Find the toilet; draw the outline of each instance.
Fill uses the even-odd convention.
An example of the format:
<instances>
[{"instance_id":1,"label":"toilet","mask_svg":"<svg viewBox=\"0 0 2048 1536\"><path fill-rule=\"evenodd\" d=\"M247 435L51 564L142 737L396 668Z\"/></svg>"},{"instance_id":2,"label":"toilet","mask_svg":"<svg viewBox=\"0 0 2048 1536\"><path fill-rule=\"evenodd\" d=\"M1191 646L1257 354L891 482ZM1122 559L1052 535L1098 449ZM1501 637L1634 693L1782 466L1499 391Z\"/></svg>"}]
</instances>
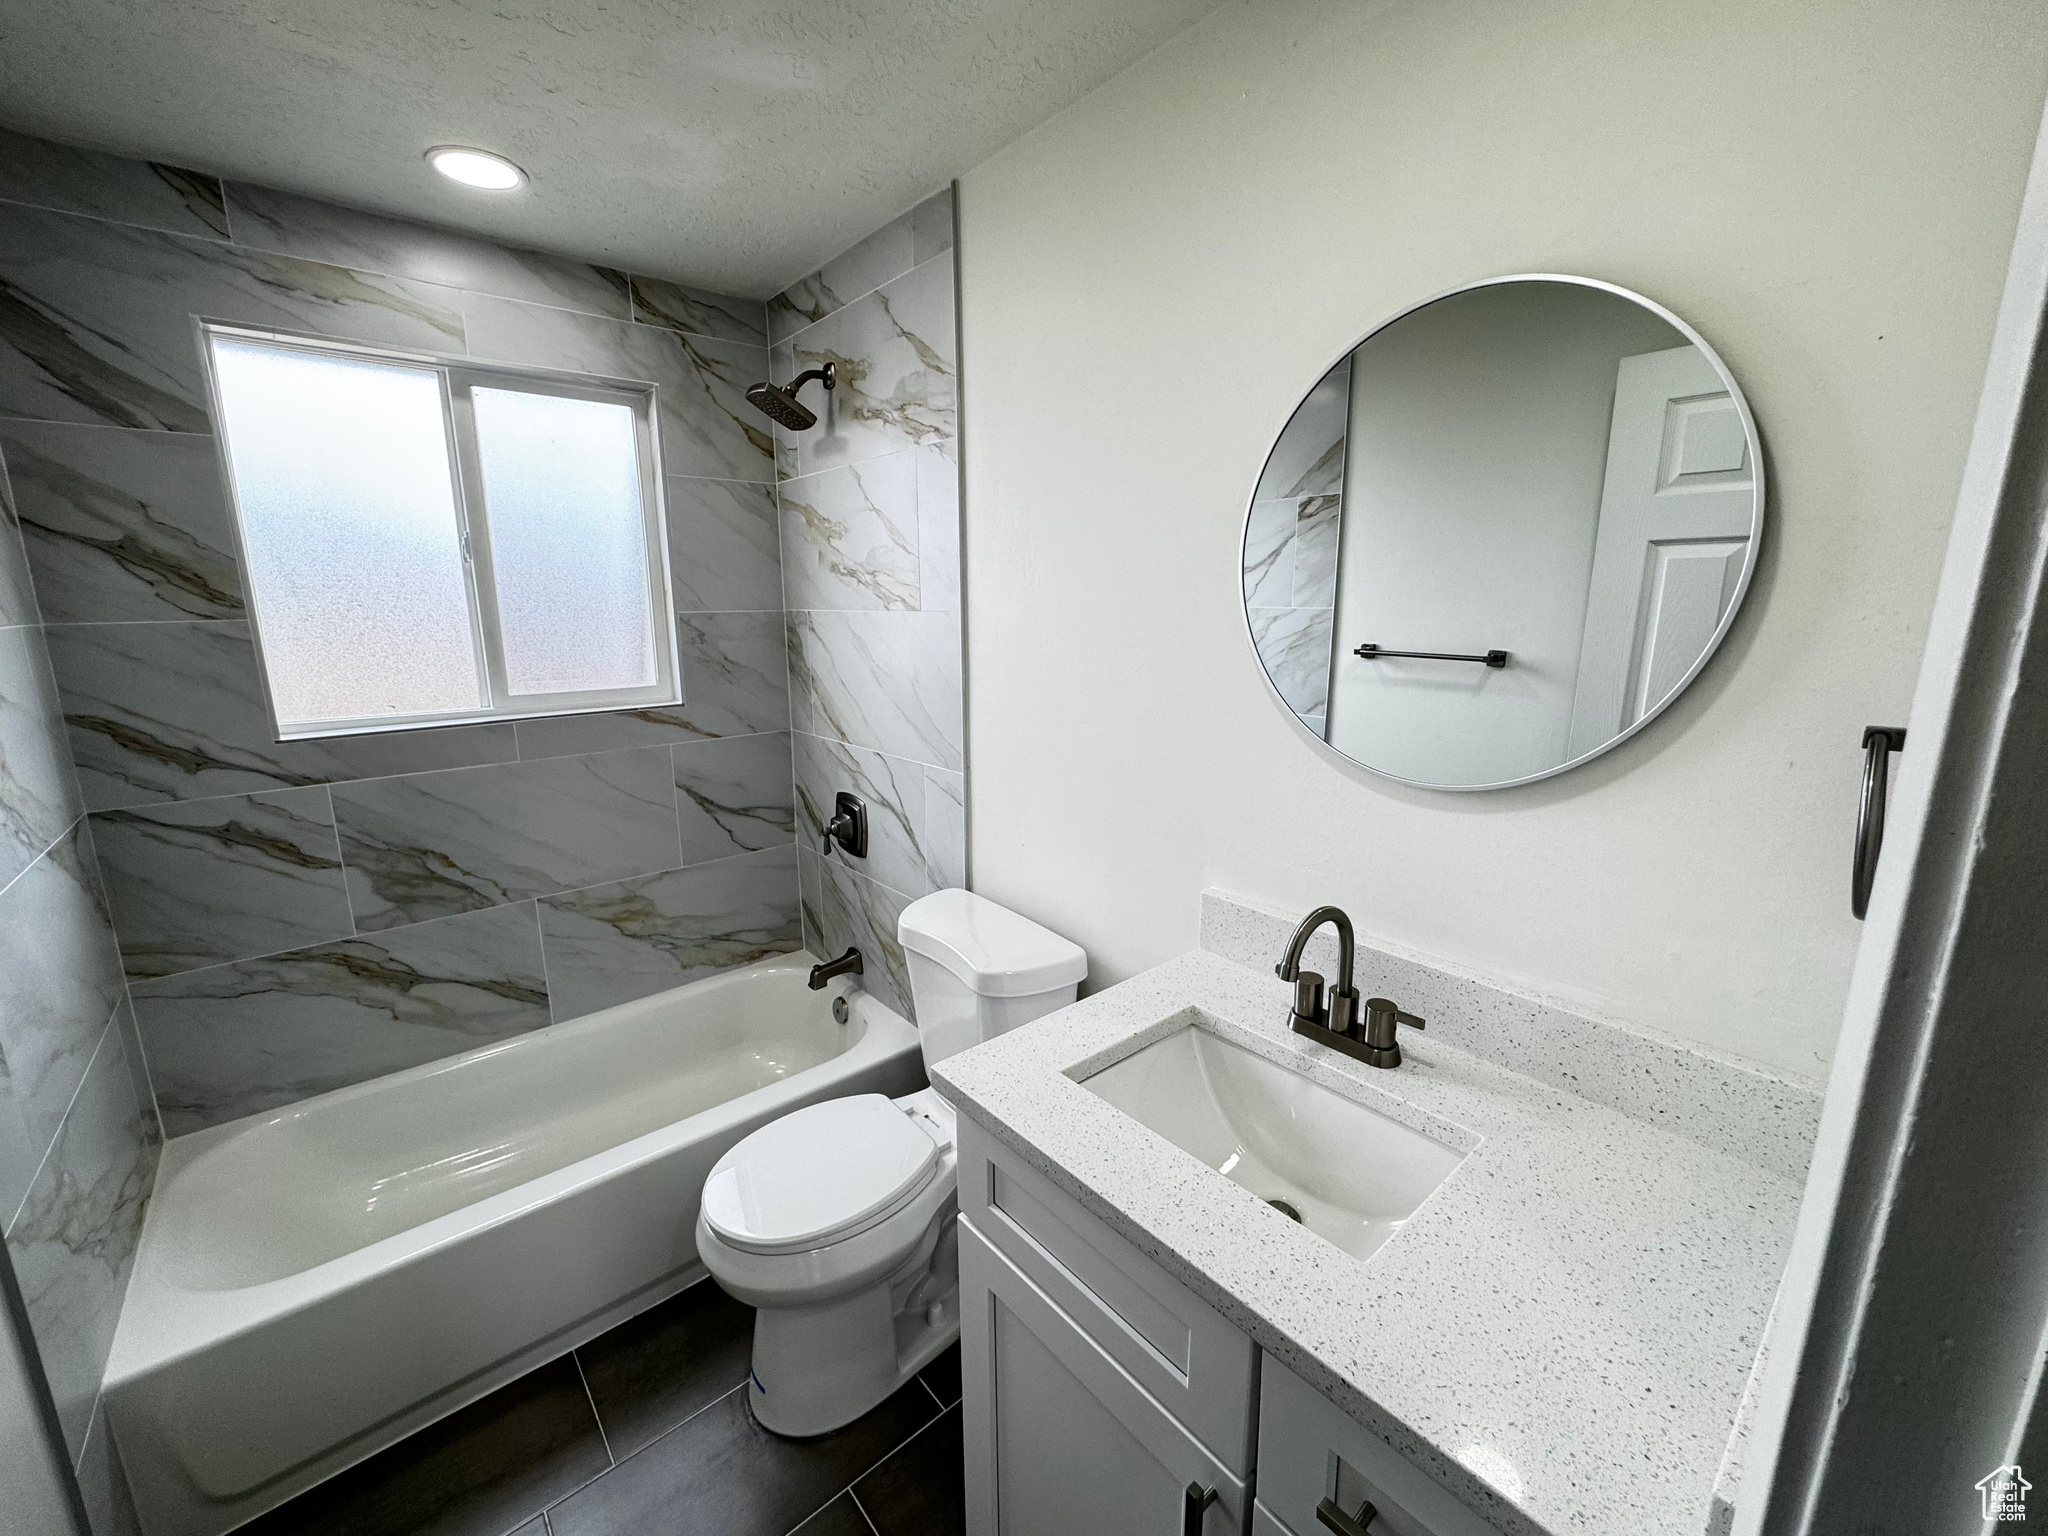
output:
<instances>
[{"instance_id":1,"label":"toilet","mask_svg":"<svg viewBox=\"0 0 2048 1536\"><path fill-rule=\"evenodd\" d=\"M899 1099L865 1093L798 1109L749 1135L718 1160L705 1184L696 1233L701 1260L724 1291L757 1309L749 1397L757 1422L784 1436L814 1436L840 1428L881 1402L959 1337L956 1163L953 1108L930 1087ZM1024 917L963 889L948 889L911 902L899 919L923 1057L930 1064L1071 1003L1087 970L1082 949Z\"/></svg>"}]
</instances>

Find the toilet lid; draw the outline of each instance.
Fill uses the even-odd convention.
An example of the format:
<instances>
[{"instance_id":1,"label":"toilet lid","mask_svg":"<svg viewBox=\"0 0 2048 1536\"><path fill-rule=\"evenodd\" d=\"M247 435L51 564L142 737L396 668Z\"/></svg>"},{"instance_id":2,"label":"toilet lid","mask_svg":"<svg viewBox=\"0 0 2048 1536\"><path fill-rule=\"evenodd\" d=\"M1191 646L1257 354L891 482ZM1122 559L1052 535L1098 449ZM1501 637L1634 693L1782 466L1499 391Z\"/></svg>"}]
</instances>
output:
<instances>
[{"instance_id":1,"label":"toilet lid","mask_svg":"<svg viewBox=\"0 0 2048 1536\"><path fill-rule=\"evenodd\" d=\"M791 1252L818 1247L872 1225L928 1184L940 1160L939 1148L911 1117L881 1094L867 1094L827 1101L795 1111L748 1135L719 1160L703 1188L703 1214L714 1233L733 1246L759 1253Z\"/></svg>"}]
</instances>

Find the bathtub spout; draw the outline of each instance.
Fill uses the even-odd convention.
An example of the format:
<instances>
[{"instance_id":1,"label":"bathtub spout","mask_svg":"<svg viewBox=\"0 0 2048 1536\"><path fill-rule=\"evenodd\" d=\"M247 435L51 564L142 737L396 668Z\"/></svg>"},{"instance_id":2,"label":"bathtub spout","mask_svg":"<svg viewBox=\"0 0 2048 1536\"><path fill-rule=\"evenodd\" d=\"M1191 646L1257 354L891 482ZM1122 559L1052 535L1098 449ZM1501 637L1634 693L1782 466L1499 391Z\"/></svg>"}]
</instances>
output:
<instances>
[{"instance_id":1,"label":"bathtub spout","mask_svg":"<svg viewBox=\"0 0 2048 1536\"><path fill-rule=\"evenodd\" d=\"M811 990L822 990L832 978L842 974L864 975L862 954L856 947L850 947L840 956L832 961L812 966L808 984Z\"/></svg>"}]
</instances>

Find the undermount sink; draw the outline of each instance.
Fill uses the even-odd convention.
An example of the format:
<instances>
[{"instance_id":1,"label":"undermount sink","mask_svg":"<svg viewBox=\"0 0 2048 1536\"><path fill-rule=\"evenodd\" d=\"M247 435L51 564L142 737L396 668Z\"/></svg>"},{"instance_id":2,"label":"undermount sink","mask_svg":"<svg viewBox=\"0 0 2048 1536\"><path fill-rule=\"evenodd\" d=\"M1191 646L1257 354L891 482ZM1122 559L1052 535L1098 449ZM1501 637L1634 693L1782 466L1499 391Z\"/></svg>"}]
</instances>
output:
<instances>
[{"instance_id":1,"label":"undermount sink","mask_svg":"<svg viewBox=\"0 0 2048 1536\"><path fill-rule=\"evenodd\" d=\"M1458 1165L1464 1154L1201 1028L1190 1025L1085 1078L1080 1085L1354 1257L1365 1258L1378 1249Z\"/></svg>"}]
</instances>

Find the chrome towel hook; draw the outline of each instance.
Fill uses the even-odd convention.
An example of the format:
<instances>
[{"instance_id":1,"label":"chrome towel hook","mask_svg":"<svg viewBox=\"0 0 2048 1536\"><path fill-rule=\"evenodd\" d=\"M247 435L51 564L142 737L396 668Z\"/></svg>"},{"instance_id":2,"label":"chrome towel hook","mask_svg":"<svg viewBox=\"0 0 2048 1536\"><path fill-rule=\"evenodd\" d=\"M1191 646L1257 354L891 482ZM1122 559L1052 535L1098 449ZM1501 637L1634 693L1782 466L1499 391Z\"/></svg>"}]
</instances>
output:
<instances>
[{"instance_id":1,"label":"chrome towel hook","mask_svg":"<svg viewBox=\"0 0 2048 1536\"><path fill-rule=\"evenodd\" d=\"M1853 916L1861 921L1866 915L1869 897L1883 842L1888 791L1889 755L1905 747L1906 728L1870 726L1863 733L1865 756L1852 875L1851 907Z\"/></svg>"}]
</instances>

